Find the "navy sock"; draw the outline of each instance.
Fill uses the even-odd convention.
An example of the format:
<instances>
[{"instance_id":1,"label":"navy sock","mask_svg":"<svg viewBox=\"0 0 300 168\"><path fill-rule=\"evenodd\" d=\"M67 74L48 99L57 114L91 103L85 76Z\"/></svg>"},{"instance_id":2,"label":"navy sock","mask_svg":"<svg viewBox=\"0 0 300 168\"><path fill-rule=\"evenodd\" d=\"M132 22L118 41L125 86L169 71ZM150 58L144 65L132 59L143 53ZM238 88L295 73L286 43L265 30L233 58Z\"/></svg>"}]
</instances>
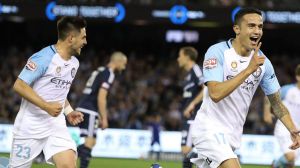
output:
<instances>
[{"instance_id":1,"label":"navy sock","mask_svg":"<svg viewBox=\"0 0 300 168\"><path fill-rule=\"evenodd\" d=\"M184 155L183 164L183 168L192 168L193 165L190 160L191 158L195 158L198 157L197 153L196 153L192 151L190 152L185 156Z\"/></svg>"},{"instance_id":2,"label":"navy sock","mask_svg":"<svg viewBox=\"0 0 300 168\"><path fill-rule=\"evenodd\" d=\"M78 156L80 160L80 168L88 168L89 162L90 162L91 154L91 149L87 147L83 144L79 146L78 147Z\"/></svg>"}]
</instances>

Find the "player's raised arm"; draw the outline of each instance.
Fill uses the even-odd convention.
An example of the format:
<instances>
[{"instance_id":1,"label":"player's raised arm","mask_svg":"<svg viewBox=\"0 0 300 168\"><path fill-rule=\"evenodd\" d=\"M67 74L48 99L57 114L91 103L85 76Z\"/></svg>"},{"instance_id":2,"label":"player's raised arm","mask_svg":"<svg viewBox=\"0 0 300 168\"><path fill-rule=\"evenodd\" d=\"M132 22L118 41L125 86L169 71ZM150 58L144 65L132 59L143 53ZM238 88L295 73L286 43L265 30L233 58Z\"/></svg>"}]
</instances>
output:
<instances>
[{"instance_id":1,"label":"player's raised arm","mask_svg":"<svg viewBox=\"0 0 300 168\"><path fill-rule=\"evenodd\" d=\"M272 107L274 115L282 122L289 131L291 134L291 136L293 143L290 147L292 149L296 149L300 147L300 139L299 132L295 126L291 118L290 114L288 110L282 102L281 100L279 91L273 94L269 95L268 94L268 98Z\"/></svg>"},{"instance_id":2,"label":"player's raised arm","mask_svg":"<svg viewBox=\"0 0 300 168\"><path fill-rule=\"evenodd\" d=\"M206 83L208 87L208 89L209 95L214 102L218 102L233 92L237 87L243 83L245 79L247 79L249 75L256 71L259 66L264 62L265 58L265 57L261 56L258 56L258 52L261 46L261 42L255 49L254 55L253 56L247 68L242 71L237 75L231 79L224 81L215 81L212 79ZM217 69L222 66L221 61L220 59L215 58L213 59L209 57L215 56L214 55L213 51L211 54L209 50L206 54L204 62L204 71L212 71L206 74L218 73L222 75L223 75L222 72L218 72L213 69Z\"/></svg>"},{"instance_id":3,"label":"player's raised arm","mask_svg":"<svg viewBox=\"0 0 300 168\"><path fill-rule=\"evenodd\" d=\"M19 78L15 81L13 88L17 93L25 99L39 107L44 110L50 115L54 117L58 116L60 113L62 109L62 105L60 103L56 102L47 102L43 100L40 96L36 94L32 88L25 82Z\"/></svg>"}]
</instances>

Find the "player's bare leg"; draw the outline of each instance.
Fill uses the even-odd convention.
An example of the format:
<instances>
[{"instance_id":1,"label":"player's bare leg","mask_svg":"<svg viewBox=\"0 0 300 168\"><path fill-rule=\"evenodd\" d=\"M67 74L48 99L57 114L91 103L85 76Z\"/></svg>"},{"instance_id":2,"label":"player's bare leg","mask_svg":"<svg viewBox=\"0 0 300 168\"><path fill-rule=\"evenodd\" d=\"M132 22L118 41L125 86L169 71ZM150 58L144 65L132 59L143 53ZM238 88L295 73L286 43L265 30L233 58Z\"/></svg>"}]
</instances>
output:
<instances>
[{"instance_id":1,"label":"player's bare leg","mask_svg":"<svg viewBox=\"0 0 300 168\"><path fill-rule=\"evenodd\" d=\"M296 157L295 152L288 152L286 153L279 158L273 162L272 167L275 168L285 167L288 168L294 168L295 166L295 161Z\"/></svg>"},{"instance_id":2,"label":"player's bare leg","mask_svg":"<svg viewBox=\"0 0 300 168\"><path fill-rule=\"evenodd\" d=\"M53 156L53 160L57 168L76 168L76 161L77 159L76 154L73 150L69 149L70 150L63 151L58 153Z\"/></svg>"},{"instance_id":3,"label":"player's bare leg","mask_svg":"<svg viewBox=\"0 0 300 168\"><path fill-rule=\"evenodd\" d=\"M241 168L240 164L239 163L238 159L234 158L230 159L223 161L219 167L217 168Z\"/></svg>"}]
</instances>

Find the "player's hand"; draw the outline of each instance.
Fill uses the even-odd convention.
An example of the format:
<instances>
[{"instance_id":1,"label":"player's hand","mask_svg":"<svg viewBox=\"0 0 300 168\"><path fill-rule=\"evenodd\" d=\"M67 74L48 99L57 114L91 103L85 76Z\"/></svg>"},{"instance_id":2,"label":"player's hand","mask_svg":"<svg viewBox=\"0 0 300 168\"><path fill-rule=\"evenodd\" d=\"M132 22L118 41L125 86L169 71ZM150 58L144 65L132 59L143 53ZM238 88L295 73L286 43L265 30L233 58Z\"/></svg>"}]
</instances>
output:
<instances>
[{"instance_id":1,"label":"player's hand","mask_svg":"<svg viewBox=\"0 0 300 168\"><path fill-rule=\"evenodd\" d=\"M289 134L291 134L291 138L293 143L289 148L293 150L294 150L300 147L300 136L299 135L300 131L293 131Z\"/></svg>"},{"instance_id":2,"label":"player's hand","mask_svg":"<svg viewBox=\"0 0 300 168\"><path fill-rule=\"evenodd\" d=\"M57 102L47 102L44 109L48 114L54 117L57 117L62 111L63 107L61 103Z\"/></svg>"},{"instance_id":3,"label":"player's hand","mask_svg":"<svg viewBox=\"0 0 300 168\"><path fill-rule=\"evenodd\" d=\"M71 125L76 125L80 123L84 120L83 118L83 114L81 112L75 111L73 111L66 116L68 121Z\"/></svg>"},{"instance_id":4,"label":"player's hand","mask_svg":"<svg viewBox=\"0 0 300 168\"><path fill-rule=\"evenodd\" d=\"M263 119L265 123L269 124L267 125L272 125L273 123L273 121L274 115L270 113L264 113Z\"/></svg>"},{"instance_id":5,"label":"player's hand","mask_svg":"<svg viewBox=\"0 0 300 168\"><path fill-rule=\"evenodd\" d=\"M185 116L183 117L190 118L192 114L195 107L196 106L192 103L190 103L186 109L185 108L183 115Z\"/></svg>"},{"instance_id":6,"label":"player's hand","mask_svg":"<svg viewBox=\"0 0 300 168\"><path fill-rule=\"evenodd\" d=\"M100 123L99 127L103 130L107 128L108 128L108 120L105 118L103 118Z\"/></svg>"},{"instance_id":7,"label":"player's hand","mask_svg":"<svg viewBox=\"0 0 300 168\"><path fill-rule=\"evenodd\" d=\"M262 44L263 43L259 42L258 46L256 46L254 53L248 66L248 68L252 71L250 72L255 72L259 66L263 65L265 60L265 56L259 56L258 53L260 48Z\"/></svg>"}]
</instances>

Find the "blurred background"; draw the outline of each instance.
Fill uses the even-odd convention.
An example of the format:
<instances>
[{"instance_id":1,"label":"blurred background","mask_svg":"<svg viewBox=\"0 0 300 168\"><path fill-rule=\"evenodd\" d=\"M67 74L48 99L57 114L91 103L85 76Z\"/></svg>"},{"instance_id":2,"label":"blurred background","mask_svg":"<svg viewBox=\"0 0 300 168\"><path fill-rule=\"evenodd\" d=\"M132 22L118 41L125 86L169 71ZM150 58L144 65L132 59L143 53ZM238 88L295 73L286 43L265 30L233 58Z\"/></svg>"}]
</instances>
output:
<instances>
[{"instance_id":1,"label":"blurred background","mask_svg":"<svg viewBox=\"0 0 300 168\"><path fill-rule=\"evenodd\" d=\"M56 28L56 19L60 16L66 15L73 16L80 15L86 18L88 23L87 32L88 45L84 48L80 57L80 66L69 94L69 100L75 108L90 73L99 66L104 66L108 61L109 56L113 51L120 50L128 56L128 63L126 71L117 75L108 99L109 128L147 130L147 117L158 113L161 117L161 127L166 131L180 131L182 123L182 113L179 109L182 91L182 81L185 73L177 66L178 49L183 46L193 46L199 51L198 65L202 66L203 57L209 46L219 41L227 40L234 37L232 26L232 16L240 7L253 6L261 9L264 13L264 32L261 49L272 62L281 85L295 82L294 69L300 62L299 52L300 44L298 40L300 36L300 0L123 0L119 1L107 0L67 0L63 1L11 0L0 0L0 87L0 124L12 124L19 109L21 99L12 89L13 84L21 70L30 56L42 48L55 43L57 39ZM244 134L273 134L273 125L268 125L263 122L262 114L263 108L263 93L259 88L252 102L244 129Z\"/></svg>"}]
</instances>

